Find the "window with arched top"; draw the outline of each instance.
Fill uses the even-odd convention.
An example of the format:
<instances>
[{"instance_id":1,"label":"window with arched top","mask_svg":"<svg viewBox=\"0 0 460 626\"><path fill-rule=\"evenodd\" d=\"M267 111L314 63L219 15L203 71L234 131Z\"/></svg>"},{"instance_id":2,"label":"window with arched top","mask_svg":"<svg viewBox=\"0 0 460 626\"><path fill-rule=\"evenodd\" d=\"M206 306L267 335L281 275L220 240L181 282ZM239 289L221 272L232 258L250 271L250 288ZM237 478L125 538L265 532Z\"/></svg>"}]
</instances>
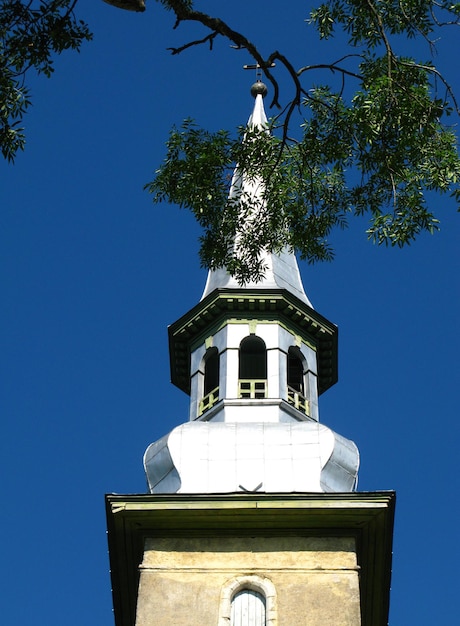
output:
<instances>
[{"instance_id":1,"label":"window with arched top","mask_svg":"<svg viewBox=\"0 0 460 626\"><path fill-rule=\"evenodd\" d=\"M287 360L287 395L289 404L308 415L309 415L309 403L305 396L304 379L304 367L302 355L299 349L296 347L291 346L288 351Z\"/></svg>"},{"instance_id":2,"label":"window with arched top","mask_svg":"<svg viewBox=\"0 0 460 626\"><path fill-rule=\"evenodd\" d=\"M298 348L290 347L288 352L287 363L287 385L299 393L304 393L303 370L303 362L299 354Z\"/></svg>"},{"instance_id":3,"label":"window with arched top","mask_svg":"<svg viewBox=\"0 0 460 626\"><path fill-rule=\"evenodd\" d=\"M219 386L219 356L217 348L213 347L208 350L205 355L204 380L204 395L206 395Z\"/></svg>"},{"instance_id":4,"label":"window with arched top","mask_svg":"<svg viewBox=\"0 0 460 626\"><path fill-rule=\"evenodd\" d=\"M230 626L266 626L266 603L265 596L258 591L248 588L244 588L234 595L231 604L231 613Z\"/></svg>"},{"instance_id":5,"label":"window with arched top","mask_svg":"<svg viewBox=\"0 0 460 626\"><path fill-rule=\"evenodd\" d=\"M267 356L265 343L262 339L254 335L242 339L239 350L239 398L265 398L267 393Z\"/></svg>"},{"instance_id":6,"label":"window with arched top","mask_svg":"<svg viewBox=\"0 0 460 626\"><path fill-rule=\"evenodd\" d=\"M217 348L213 347L208 349L204 358L204 370L203 397L200 403L199 411L200 415L216 403L219 397L219 354Z\"/></svg>"},{"instance_id":7,"label":"window with arched top","mask_svg":"<svg viewBox=\"0 0 460 626\"><path fill-rule=\"evenodd\" d=\"M218 626L278 626L276 591L272 581L265 576L255 575L241 575L227 581L222 587L219 608Z\"/></svg>"}]
</instances>

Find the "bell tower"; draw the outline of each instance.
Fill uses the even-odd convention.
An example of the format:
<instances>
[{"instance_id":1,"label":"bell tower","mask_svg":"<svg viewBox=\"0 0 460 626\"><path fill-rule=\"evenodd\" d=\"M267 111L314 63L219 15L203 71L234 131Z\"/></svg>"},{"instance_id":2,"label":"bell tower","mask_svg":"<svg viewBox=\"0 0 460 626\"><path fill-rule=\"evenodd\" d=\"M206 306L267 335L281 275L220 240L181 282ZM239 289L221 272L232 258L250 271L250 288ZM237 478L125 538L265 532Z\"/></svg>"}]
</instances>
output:
<instances>
[{"instance_id":1,"label":"bell tower","mask_svg":"<svg viewBox=\"0 0 460 626\"><path fill-rule=\"evenodd\" d=\"M107 496L108 527L116 626L190 626L201 624L221 626L289 626L300 624L338 626L386 626L388 613L394 493L356 493L359 456L356 444L319 422L318 397L337 381L337 327L316 311L306 295L294 254L286 250L278 254L266 253L262 261L266 269L263 279L242 286L224 269L210 271L201 301L169 328L171 381L190 396L189 420L147 447L144 462L149 494L137 496ZM236 166L229 195L236 201L242 196L254 206L254 221L263 203L263 184L255 171L248 181ZM251 90L256 101L247 126L260 132L269 132L263 104L266 87L258 81Z\"/></svg>"}]
</instances>

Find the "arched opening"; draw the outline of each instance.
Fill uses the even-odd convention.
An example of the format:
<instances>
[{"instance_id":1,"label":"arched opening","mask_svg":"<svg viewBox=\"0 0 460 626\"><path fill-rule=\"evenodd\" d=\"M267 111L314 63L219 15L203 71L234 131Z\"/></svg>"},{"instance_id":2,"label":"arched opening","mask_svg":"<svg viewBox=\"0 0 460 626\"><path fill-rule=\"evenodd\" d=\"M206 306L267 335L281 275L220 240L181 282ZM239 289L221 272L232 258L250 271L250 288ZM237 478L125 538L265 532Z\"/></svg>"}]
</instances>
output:
<instances>
[{"instance_id":1,"label":"arched opening","mask_svg":"<svg viewBox=\"0 0 460 626\"><path fill-rule=\"evenodd\" d=\"M261 338L252 335L243 339L240 345L239 352L239 397L257 399L266 397L267 387L267 360L266 347L264 342Z\"/></svg>"},{"instance_id":2,"label":"arched opening","mask_svg":"<svg viewBox=\"0 0 460 626\"><path fill-rule=\"evenodd\" d=\"M277 612L276 591L274 585L268 578L257 575L247 575L245 576L238 576L226 582L222 588L220 601L218 626L278 626Z\"/></svg>"},{"instance_id":3,"label":"arched opening","mask_svg":"<svg viewBox=\"0 0 460 626\"><path fill-rule=\"evenodd\" d=\"M203 397L200 403L199 411L200 415L215 404L218 400L219 396L219 354L217 348L214 347L207 350L204 359L204 378Z\"/></svg>"},{"instance_id":4,"label":"arched opening","mask_svg":"<svg viewBox=\"0 0 460 626\"><path fill-rule=\"evenodd\" d=\"M266 602L263 594L253 589L248 588L244 588L234 595L231 604L231 613L230 626L266 626Z\"/></svg>"},{"instance_id":5,"label":"arched opening","mask_svg":"<svg viewBox=\"0 0 460 626\"><path fill-rule=\"evenodd\" d=\"M298 392L304 395L303 368L303 363L297 349L293 347L290 347L288 352L287 363L287 383L289 387Z\"/></svg>"},{"instance_id":6,"label":"arched opening","mask_svg":"<svg viewBox=\"0 0 460 626\"><path fill-rule=\"evenodd\" d=\"M287 392L288 402L296 408L308 415L309 413L309 403L305 396L304 381L304 369L302 356L299 349L295 347L290 347L288 351L287 360Z\"/></svg>"},{"instance_id":7,"label":"arched opening","mask_svg":"<svg viewBox=\"0 0 460 626\"><path fill-rule=\"evenodd\" d=\"M217 348L210 348L206 353L205 357L204 380L204 395L208 394L219 386L219 356Z\"/></svg>"}]
</instances>

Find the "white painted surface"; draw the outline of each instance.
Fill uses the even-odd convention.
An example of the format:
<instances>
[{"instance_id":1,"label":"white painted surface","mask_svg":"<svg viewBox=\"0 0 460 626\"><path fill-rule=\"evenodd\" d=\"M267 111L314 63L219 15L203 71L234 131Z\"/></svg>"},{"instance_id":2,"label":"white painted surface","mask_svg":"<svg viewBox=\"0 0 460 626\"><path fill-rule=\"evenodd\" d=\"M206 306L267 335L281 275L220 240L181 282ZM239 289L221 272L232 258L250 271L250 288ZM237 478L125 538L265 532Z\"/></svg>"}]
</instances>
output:
<instances>
[{"instance_id":1,"label":"white painted surface","mask_svg":"<svg viewBox=\"0 0 460 626\"><path fill-rule=\"evenodd\" d=\"M259 593L251 589L243 589L234 596L231 606L231 626L266 626L266 610L264 597Z\"/></svg>"},{"instance_id":2,"label":"white painted surface","mask_svg":"<svg viewBox=\"0 0 460 626\"><path fill-rule=\"evenodd\" d=\"M263 340L267 349L267 397L273 399L282 399L287 400L287 355L289 348L295 346L297 339L295 335L276 323L272 322L258 322L254 324L255 330L255 335ZM239 348L243 340L250 336L250 324L246 322L236 322L232 321L219 330L212 338L212 345L218 349L220 356L219 399L237 399L239 395ZM318 421L317 367L316 352L309 346L300 342L299 350L304 361L304 395L310 406L309 416ZM191 383L190 420L195 420L199 415L198 407L203 396L204 368L204 360L206 352L205 341L191 353ZM268 413L265 419L263 415L257 416L256 421L273 421L273 415ZM217 416L214 411L212 419L219 421L229 421L229 417ZM202 415L202 419L209 420L210 416Z\"/></svg>"},{"instance_id":3,"label":"white painted surface","mask_svg":"<svg viewBox=\"0 0 460 626\"><path fill-rule=\"evenodd\" d=\"M359 453L354 443L347 440L321 424L311 421L292 423L266 423L258 422L242 423L202 422L198 421L184 424L176 428L167 436L149 446L144 457L144 465L151 493L228 493L240 491L281 492L351 492L355 485L359 463Z\"/></svg>"}]
</instances>

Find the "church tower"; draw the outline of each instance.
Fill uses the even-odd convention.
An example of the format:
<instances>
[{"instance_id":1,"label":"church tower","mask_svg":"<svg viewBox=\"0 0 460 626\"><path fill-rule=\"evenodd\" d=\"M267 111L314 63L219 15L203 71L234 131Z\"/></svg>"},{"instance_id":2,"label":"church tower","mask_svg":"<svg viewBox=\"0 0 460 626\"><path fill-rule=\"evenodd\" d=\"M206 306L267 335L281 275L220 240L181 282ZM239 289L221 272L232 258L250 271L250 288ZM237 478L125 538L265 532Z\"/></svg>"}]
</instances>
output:
<instances>
[{"instance_id":1,"label":"church tower","mask_svg":"<svg viewBox=\"0 0 460 626\"><path fill-rule=\"evenodd\" d=\"M210 271L201 301L169 328L171 381L190 396L190 419L148 447L143 458L149 491L148 495L107 495L109 542L116 626L360 626L387 626L394 499L393 492L356 493L359 454L355 444L319 422L318 397L337 381L337 328L313 308L306 294L294 255L287 250L279 254L267 253L263 261L266 270L262 280L242 286L223 269ZM244 195L256 209L263 203L263 186L256 173L248 180L236 167L229 195L236 200ZM258 81L251 90L256 102L247 127L268 133L263 101L266 87Z\"/></svg>"}]
</instances>

